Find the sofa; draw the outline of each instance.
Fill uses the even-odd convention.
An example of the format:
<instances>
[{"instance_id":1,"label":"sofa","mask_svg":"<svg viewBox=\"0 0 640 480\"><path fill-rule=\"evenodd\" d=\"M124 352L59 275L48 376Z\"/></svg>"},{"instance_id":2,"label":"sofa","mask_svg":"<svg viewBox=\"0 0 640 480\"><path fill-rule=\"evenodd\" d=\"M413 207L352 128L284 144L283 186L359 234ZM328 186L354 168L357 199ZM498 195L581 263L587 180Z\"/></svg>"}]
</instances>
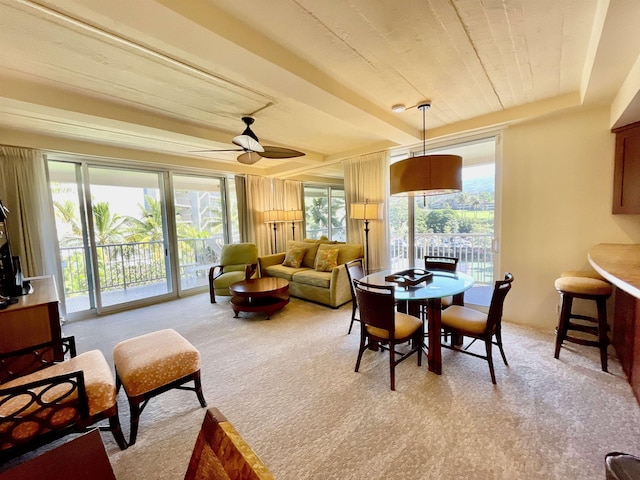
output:
<instances>
[{"instance_id":1,"label":"sofa","mask_svg":"<svg viewBox=\"0 0 640 480\"><path fill-rule=\"evenodd\" d=\"M289 294L296 297L336 308L350 301L352 297L345 263L355 259L363 257L363 246L359 244L349 244L318 240L306 240L302 241L288 241L286 252L258 257L259 273L261 277L279 277L289 281Z\"/></svg>"}]
</instances>

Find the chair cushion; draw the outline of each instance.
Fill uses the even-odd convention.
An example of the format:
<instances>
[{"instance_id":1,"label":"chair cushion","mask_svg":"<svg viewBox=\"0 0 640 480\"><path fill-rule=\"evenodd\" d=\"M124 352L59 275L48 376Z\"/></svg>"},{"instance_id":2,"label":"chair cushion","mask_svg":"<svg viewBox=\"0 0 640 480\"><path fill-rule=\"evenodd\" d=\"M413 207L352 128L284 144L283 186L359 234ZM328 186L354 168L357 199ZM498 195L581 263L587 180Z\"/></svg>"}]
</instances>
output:
<instances>
[{"instance_id":1,"label":"chair cushion","mask_svg":"<svg viewBox=\"0 0 640 480\"><path fill-rule=\"evenodd\" d=\"M443 326L448 326L457 329L479 334L485 331L487 320L487 315L478 311L464 306L452 305L442 311L441 317Z\"/></svg>"},{"instance_id":2,"label":"chair cushion","mask_svg":"<svg viewBox=\"0 0 640 480\"><path fill-rule=\"evenodd\" d=\"M559 291L582 295L609 296L612 292L612 288L610 284L604 281L586 277L561 277L555 280L555 288Z\"/></svg>"},{"instance_id":3,"label":"chair cushion","mask_svg":"<svg viewBox=\"0 0 640 480\"><path fill-rule=\"evenodd\" d=\"M289 281L292 281L292 276L300 272L310 270L307 268L302 266L299 268L288 267L280 264L276 264L265 268L266 276L276 277L285 279Z\"/></svg>"},{"instance_id":4,"label":"chair cushion","mask_svg":"<svg viewBox=\"0 0 640 480\"><path fill-rule=\"evenodd\" d=\"M10 388L59 375L79 371L83 371L89 406L89 414L93 416L113 407L116 402L116 395L115 382L111 370L100 350L92 350L60 363L2 384L2 388ZM21 407L22 401L18 397L6 403L0 405L0 415L6 415L17 410ZM52 389L43 395L45 401L55 398L68 388L60 386ZM66 400L75 400L77 396L75 392ZM63 423L64 419L60 419L59 423ZM70 409L69 414L75 413ZM3 399L0 395L0 404ZM33 389L39 391L43 389ZM23 397L23 401L28 400Z\"/></svg>"},{"instance_id":5,"label":"chair cushion","mask_svg":"<svg viewBox=\"0 0 640 480\"><path fill-rule=\"evenodd\" d=\"M292 277L292 281L297 283L302 284L321 287L326 288L330 288L332 272L321 272L314 270L306 269L302 271L293 275Z\"/></svg>"},{"instance_id":6,"label":"chair cushion","mask_svg":"<svg viewBox=\"0 0 640 480\"><path fill-rule=\"evenodd\" d=\"M606 281L599 273L594 270L571 270L569 271L565 271L560 274L560 277L584 277L596 279Z\"/></svg>"},{"instance_id":7,"label":"chair cushion","mask_svg":"<svg viewBox=\"0 0 640 480\"><path fill-rule=\"evenodd\" d=\"M137 396L148 392L200 370L200 355L197 349L173 329L165 329L129 339L119 343L114 347L113 356L116 369L128 396Z\"/></svg>"},{"instance_id":8,"label":"chair cushion","mask_svg":"<svg viewBox=\"0 0 640 480\"><path fill-rule=\"evenodd\" d=\"M301 264L307 249L303 247L288 247L285 258L282 265L295 268L300 268Z\"/></svg>"},{"instance_id":9,"label":"chair cushion","mask_svg":"<svg viewBox=\"0 0 640 480\"><path fill-rule=\"evenodd\" d=\"M422 320L414 316L399 312L395 312L395 339L401 339L409 337L419 329L422 325ZM389 331L367 325L366 328L370 334L380 338L389 339Z\"/></svg>"},{"instance_id":10,"label":"chair cushion","mask_svg":"<svg viewBox=\"0 0 640 480\"><path fill-rule=\"evenodd\" d=\"M336 247L335 249L319 249L316 258L315 270L321 272L329 272L339 264L337 263L339 251Z\"/></svg>"},{"instance_id":11,"label":"chair cushion","mask_svg":"<svg viewBox=\"0 0 640 480\"><path fill-rule=\"evenodd\" d=\"M214 279L213 284L215 289L227 289L231 284L245 280L245 270L243 265L243 270L233 271L227 272Z\"/></svg>"}]
</instances>

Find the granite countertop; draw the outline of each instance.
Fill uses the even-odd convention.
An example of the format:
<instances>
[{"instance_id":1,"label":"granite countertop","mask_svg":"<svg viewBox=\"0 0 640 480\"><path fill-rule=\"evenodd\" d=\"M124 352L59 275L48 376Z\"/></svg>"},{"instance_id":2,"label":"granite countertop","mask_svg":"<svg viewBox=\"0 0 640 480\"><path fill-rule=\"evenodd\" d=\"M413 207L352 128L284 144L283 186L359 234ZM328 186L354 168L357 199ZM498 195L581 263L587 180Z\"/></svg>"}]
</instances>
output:
<instances>
[{"instance_id":1,"label":"granite countertop","mask_svg":"<svg viewBox=\"0 0 640 480\"><path fill-rule=\"evenodd\" d=\"M611 244L603 243L595 246L589 251L588 258L590 263L598 273L617 287L635 297L640 299L640 244Z\"/></svg>"}]
</instances>

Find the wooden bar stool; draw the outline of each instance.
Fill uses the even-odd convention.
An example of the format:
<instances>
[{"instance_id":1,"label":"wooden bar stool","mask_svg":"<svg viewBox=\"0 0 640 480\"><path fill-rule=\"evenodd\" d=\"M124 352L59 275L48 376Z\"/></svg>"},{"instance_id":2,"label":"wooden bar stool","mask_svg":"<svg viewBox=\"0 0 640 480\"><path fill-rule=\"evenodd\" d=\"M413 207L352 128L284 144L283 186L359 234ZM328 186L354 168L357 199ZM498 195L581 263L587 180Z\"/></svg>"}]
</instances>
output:
<instances>
[{"instance_id":1,"label":"wooden bar stool","mask_svg":"<svg viewBox=\"0 0 640 480\"><path fill-rule=\"evenodd\" d=\"M602 370L607 372L607 348L609 343L606 304L607 299L612 293L612 286L605 281L587 276L562 276L555 281L555 287L561 296L561 307L556 335L555 358L558 359L563 341L567 341L583 345L599 347ZM572 305L575 298L595 301L597 306L597 318L572 313ZM573 336L568 334L570 330L582 332L587 338ZM571 319L581 320L583 322L575 322ZM595 337L595 339L588 338L588 336Z\"/></svg>"}]
</instances>

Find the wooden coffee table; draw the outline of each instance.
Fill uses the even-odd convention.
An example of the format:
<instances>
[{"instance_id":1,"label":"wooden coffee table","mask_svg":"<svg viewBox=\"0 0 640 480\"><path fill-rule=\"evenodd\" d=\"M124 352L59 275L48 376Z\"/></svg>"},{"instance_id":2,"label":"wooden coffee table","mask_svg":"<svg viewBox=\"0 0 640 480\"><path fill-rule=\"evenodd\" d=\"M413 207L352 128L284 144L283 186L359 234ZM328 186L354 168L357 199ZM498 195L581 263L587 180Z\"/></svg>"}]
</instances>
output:
<instances>
[{"instance_id":1,"label":"wooden coffee table","mask_svg":"<svg viewBox=\"0 0 640 480\"><path fill-rule=\"evenodd\" d=\"M264 278L252 279L243 281L232 284L229 289L233 296L231 300L232 307L235 314L233 318L237 318L239 312L259 312L267 314L267 319L269 319L273 313L283 308L289 301L289 282L285 279L274 277L262 277Z\"/></svg>"}]
</instances>

